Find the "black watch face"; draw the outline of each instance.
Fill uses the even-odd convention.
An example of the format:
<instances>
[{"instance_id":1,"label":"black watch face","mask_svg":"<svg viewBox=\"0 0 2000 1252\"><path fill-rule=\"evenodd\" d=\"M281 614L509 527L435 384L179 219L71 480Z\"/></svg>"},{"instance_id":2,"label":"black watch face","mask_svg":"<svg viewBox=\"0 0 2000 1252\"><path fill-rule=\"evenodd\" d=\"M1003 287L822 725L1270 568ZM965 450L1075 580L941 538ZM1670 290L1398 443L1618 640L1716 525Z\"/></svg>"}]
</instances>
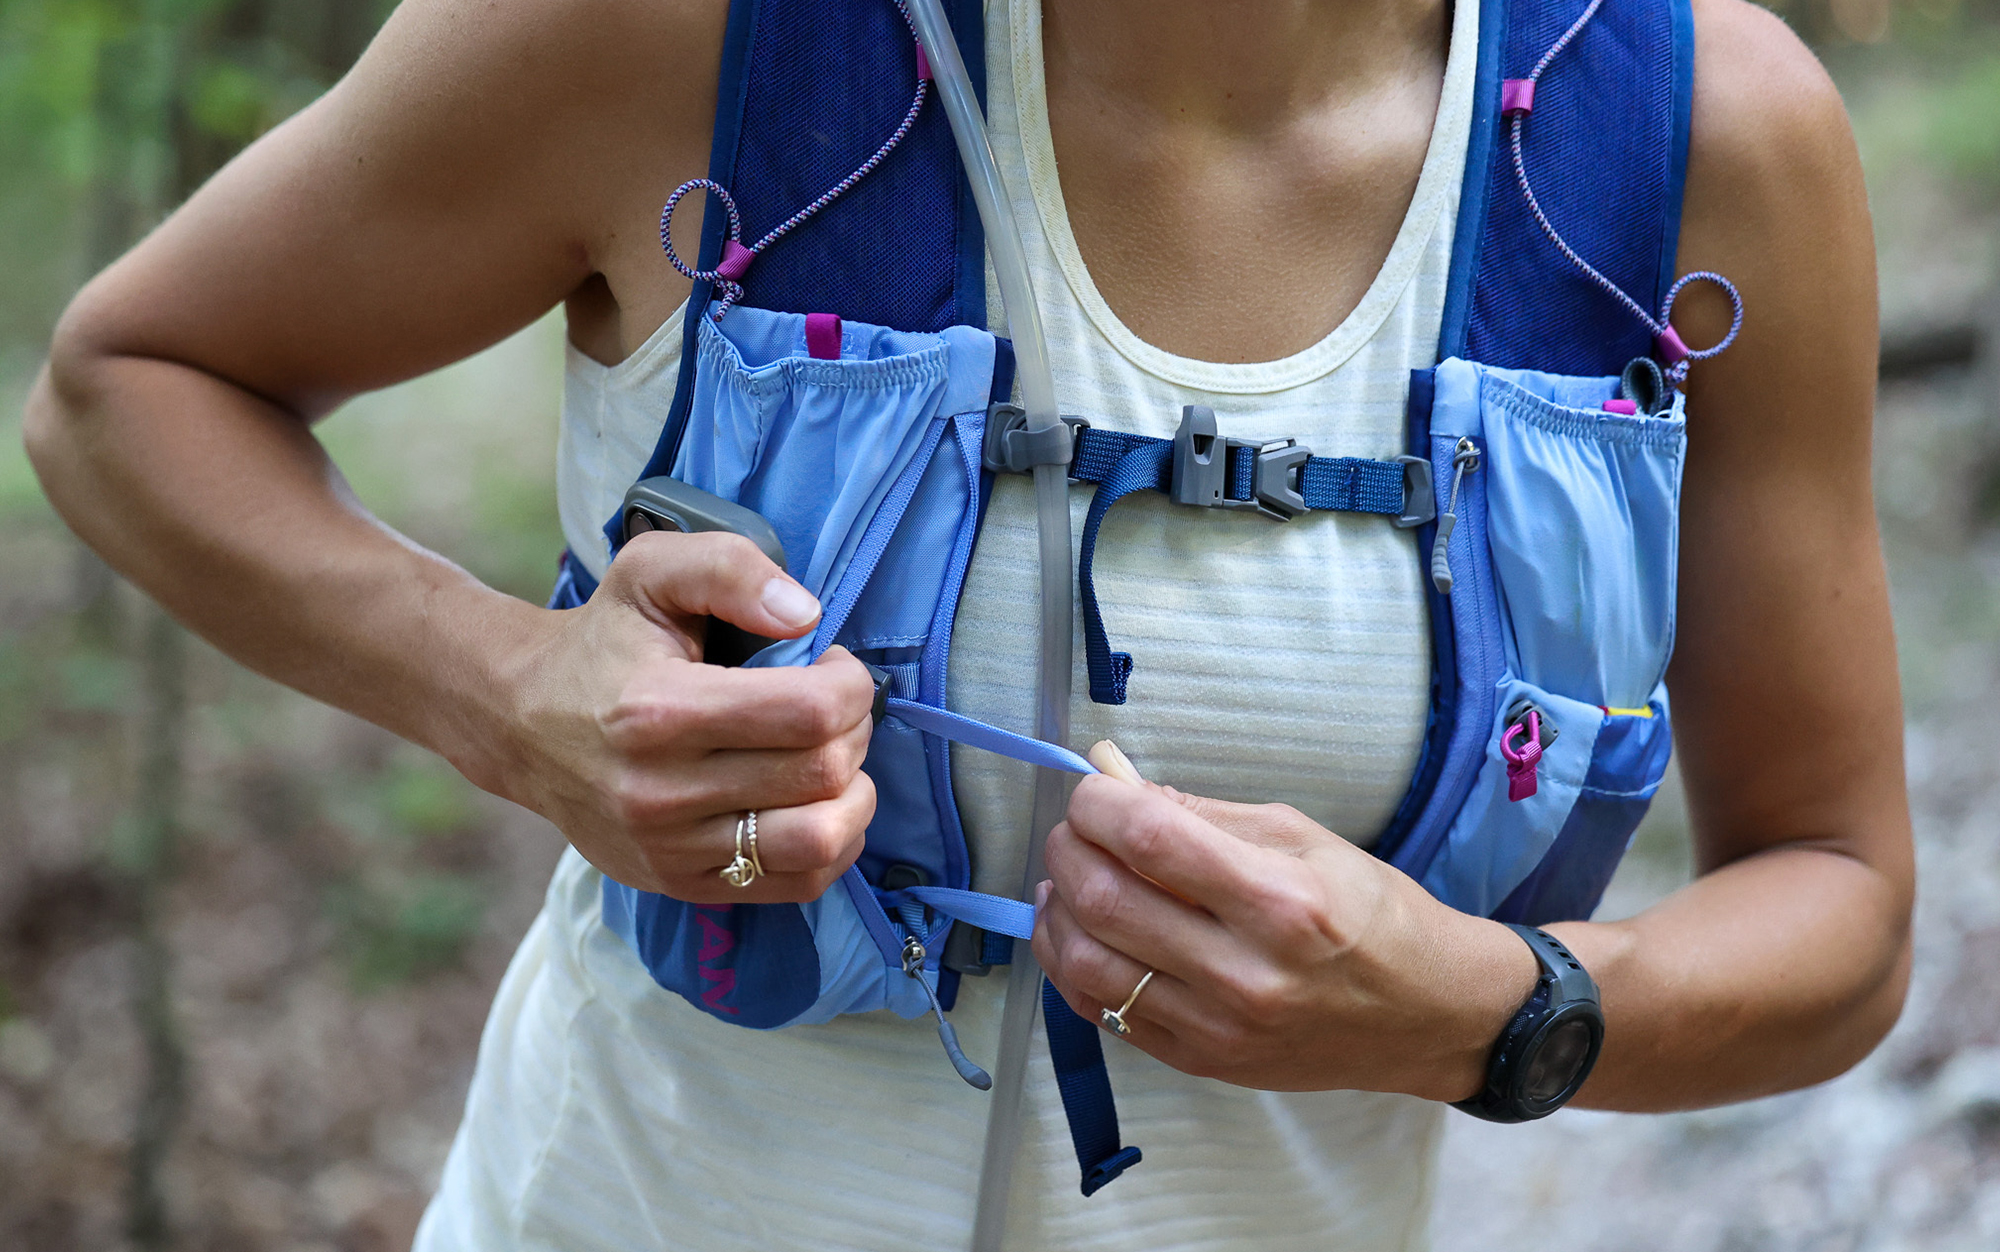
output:
<instances>
[{"instance_id":1,"label":"black watch face","mask_svg":"<svg viewBox=\"0 0 2000 1252\"><path fill-rule=\"evenodd\" d=\"M1522 1082L1521 1095L1526 1102L1536 1105L1546 1104L1563 1095L1578 1078L1590 1055L1593 1039L1592 1023L1584 1017L1572 1017L1550 1028L1528 1065Z\"/></svg>"}]
</instances>

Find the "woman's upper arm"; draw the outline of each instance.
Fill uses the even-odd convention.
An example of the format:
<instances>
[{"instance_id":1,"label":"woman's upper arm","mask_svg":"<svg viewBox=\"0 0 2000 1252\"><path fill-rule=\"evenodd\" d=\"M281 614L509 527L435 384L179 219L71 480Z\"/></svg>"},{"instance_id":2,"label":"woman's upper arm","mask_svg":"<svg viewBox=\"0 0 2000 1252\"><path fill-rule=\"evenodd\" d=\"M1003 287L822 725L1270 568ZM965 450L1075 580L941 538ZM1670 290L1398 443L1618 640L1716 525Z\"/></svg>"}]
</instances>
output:
<instances>
[{"instance_id":1,"label":"woman's upper arm","mask_svg":"<svg viewBox=\"0 0 2000 1252\"><path fill-rule=\"evenodd\" d=\"M667 179L697 174L705 163L724 4L704 0L405 0L349 75L314 104L259 140L78 297L57 337L58 370L67 352L159 358L192 365L301 413L320 413L345 396L415 375L474 352L531 321L606 267L605 256L646 233L643 204L663 200ZM659 282L678 281L661 259Z\"/></svg>"},{"instance_id":2,"label":"woman's upper arm","mask_svg":"<svg viewBox=\"0 0 2000 1252\"><path fill-rule=\"evenodd\" d=\"M1838 93L1813 57L1777 18L1740 0L1696 0L1697 71L1680 269L1719 271L1739 285L1746 310L1740 339L1726 354L1693 367L1681 542L1678 637L1670 684L1703 870L1779 845L1811 845L1851 856L1882 872L1892 889L1891 909L1907 908L1912 876L1895 649L1871 488L1871 432L1878 338L1873 238L1858 156ZM1691 287L1674 319L1691 345L1714 343L1727 327L1727 304Z\"/></svg>"}]
</instances>

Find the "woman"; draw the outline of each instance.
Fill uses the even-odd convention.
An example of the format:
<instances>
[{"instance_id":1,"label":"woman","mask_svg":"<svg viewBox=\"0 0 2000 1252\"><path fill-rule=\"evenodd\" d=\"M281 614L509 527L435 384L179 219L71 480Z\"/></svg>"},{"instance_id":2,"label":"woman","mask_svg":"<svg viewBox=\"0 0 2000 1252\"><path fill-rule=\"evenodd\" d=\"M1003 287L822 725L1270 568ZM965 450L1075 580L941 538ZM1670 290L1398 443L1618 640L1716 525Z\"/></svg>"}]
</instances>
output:
<instances>
[{"instance_id":1,"label":"woman","mask_svg":"<svg viewBox=\"0 0 2000 1252\"><path fill-rule=\"evenodd\" d=\"M812 900L857 856L876 796L866 773L871 679L838 648L806 670L725 670L696 663L701 616L790 639L818 621L818 602L742 541L662 534L627 547L585 608L557 614L502 597L381 527L350 499L309 428L344 397L460 359L564 302L571 344L562 463L565 531L579 556L646 455L672 393L686 285L651 236L662 190L704 173L727 6L716 0L527 0L501 11L450 0L409 0L345 82L250 150L76 299L30 407L29 446L51 497L78 532L188 624L249 665L441 752L478 784L547 815L573 846L497 999L460 1134L420 1247L920 1247L960 1245L970 1222L986 1106L940 1065L924 1033L874 1015L762 1035L714 1022L658 989L600 917L597 874L687 901ZM1078 701L1078 737L1114 733L1150 776L1221 800L1143 785L1111 753L1051 836L1034 953L1086 1020L1125 1004L1132 1046L1109 1053L1128 1136L1148 1147L1147 1166L1088 1202L1075 1196L1052 1085L1031 1072L1026 1141L1014 1178L1010 1247L1395 1248L1421 1242L1439 1106L1479 1090L1496 1040L1536 984L1536 956L1503 926L1454 912L1364 852L1408 782L1424 726L1428 658L1418 565L1402 533L1325 516L1249 547L1194 543L1137 500L1109 522L1096 576L1107 600L1158 607L1119 630L1158 685L1141 718ZM1828 1079L1864 1056L1895 1020L1906 979L1912 878L1893 649L1867 476L1876 310L1868 219L1852 142L1832 86L1781 23L1739 0L1695 0L1697 74L1679 269L1728 273L1753 311L1736 346L1692 374L1673 691L1702 875L1632 921L1550 927L1597 980L1608 1029L1583 1104L1646 1111L1740 1099ZM1470 109L1475 7L1434 0L1250 0L1227 6L1108 0L994 1L987 9L991 125L1027 240L1065 405L1141 428L1190 403L1249 406L1313 444L1381 458L1399 452L1404 379L1433 360ZM1006 725L1028 722L1031 515L1019 480L1000 481L968 582L952 673L955 704ZM1005 892L1023 832L1025 773L967 752L953 774L984 890ZM759 810L764 877L739 890L717 882L738 814ZM997 1033L999 988L968 981L955 1019L976 1052ZM1277 660L1253 682L1185 640L1243 639ZM1720 339L1727 314L1692 306L1681 329L1694 344Z\"/></svg>"}]
</instances>

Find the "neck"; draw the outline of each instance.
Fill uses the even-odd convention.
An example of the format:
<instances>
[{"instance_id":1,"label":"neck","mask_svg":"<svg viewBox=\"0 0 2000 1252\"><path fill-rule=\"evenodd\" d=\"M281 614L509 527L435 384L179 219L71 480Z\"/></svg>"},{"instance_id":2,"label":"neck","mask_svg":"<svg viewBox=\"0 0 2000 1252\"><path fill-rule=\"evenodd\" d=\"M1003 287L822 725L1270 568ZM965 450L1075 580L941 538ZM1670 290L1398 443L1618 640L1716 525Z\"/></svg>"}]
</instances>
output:
<instances>
[{"instance_id":1,"label":"neck","mask_svg":"<svg viewBox=\"0 0 2000 1252\"><path fill-rule=\"evenodd\" d=\"M1386 79L1403 79L1414 67L1436 65L1446 44L1451 0L1044 0L1044 46L1050 77L1062 79L1109 104L1119 103L1192 124L1230 130L1258 130L1281 125L1338 97L1367 93Z\"/></svg>"}]
</instances>

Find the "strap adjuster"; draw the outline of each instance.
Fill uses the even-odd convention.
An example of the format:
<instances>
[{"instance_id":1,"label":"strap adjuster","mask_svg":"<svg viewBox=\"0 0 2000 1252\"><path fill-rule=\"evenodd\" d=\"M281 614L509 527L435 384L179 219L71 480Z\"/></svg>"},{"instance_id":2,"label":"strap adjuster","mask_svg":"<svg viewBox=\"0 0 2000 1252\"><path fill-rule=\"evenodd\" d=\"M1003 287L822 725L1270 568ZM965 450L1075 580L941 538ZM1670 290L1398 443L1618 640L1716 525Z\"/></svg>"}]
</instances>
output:
<instances>
[{"instance_id":1,"label":"strap adjuster","mask_svg":"<svg viewBox=\"0 0 2000 1252\"><path fill-rule=\"evenodd\" d=\"M989 406L982 443L982 465L991 472L1030 473L1036 466L1046 464L1069 465L1073 460L1076 435L1091 425L1085 418L1061 414L1059 425L1047 431L1033 432L1026 429L1026 413L1020 406L1007 403L995 403Z\"/></svg>"},{"instance_id":2,"label":"strap adjuster","mask_svg":"<svg viewBox=\"0 0 2000 1252\"><path fill-rule=\"evenodd\" d=\"M1214 412L1209 406L1187 405L1173 441L1172 475L1168 492L1174 502L1204 508L1253 509L1284 522L1309 510L1298 488L1298 477L1313 452L1293 439L1243 440L1218 435ZM1232 457L1236 449L1250 449L1255 457L1249 499L1235 499L1230 491Z\"/></svg>"},{"instance_id":3,"label":"strap adjuster","mask_svg":"<svg viewBox=\"0 0 2000 1252\"><path fill-rule=\"evenodd\" d=\"M1404 467L1405 502L1402 513L1391 522L1395 528L1408 529L1427 524L1435 520L1437 513L1432 463L1426 457L1405 454L1393 459Z\"/></svg>"}]
</instances>

